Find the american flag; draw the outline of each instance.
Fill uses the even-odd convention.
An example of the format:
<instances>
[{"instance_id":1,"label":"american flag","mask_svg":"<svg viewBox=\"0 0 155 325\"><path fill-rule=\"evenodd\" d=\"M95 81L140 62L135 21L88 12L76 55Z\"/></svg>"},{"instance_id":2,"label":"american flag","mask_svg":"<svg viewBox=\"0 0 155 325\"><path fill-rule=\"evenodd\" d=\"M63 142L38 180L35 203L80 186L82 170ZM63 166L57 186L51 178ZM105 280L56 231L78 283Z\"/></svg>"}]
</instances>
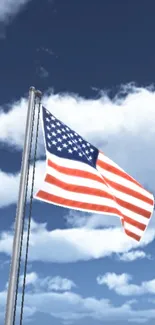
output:
<instances>
[{"instance_id":1,"label":"american flag","mask_svg":"<svg viewBox=\"0 0 155 325\"><path fill-rule=\"evenodd\" d=\"M95 147L55 117L46 109L42 106L42 113L43 131L45 140L46 156L46 173L42 187L34 197L40 200L72 209L118 216L119 217L127 235L138 241L140 240L148 224L152 214L154 205L154 199L152 194L147 191L133 178L129 175L115 163Z\"/></svg>"}]
</instances>

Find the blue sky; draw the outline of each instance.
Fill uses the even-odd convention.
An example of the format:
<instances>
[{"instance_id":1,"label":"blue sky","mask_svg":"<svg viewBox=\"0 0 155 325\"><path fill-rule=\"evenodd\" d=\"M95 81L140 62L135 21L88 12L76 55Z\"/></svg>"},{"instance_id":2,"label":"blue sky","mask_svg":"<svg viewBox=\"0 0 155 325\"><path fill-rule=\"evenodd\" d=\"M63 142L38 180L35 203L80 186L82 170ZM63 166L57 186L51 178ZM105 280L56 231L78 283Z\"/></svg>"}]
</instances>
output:
<instances>
[{"instance_id":1,"label":"blue sky","mask_svg":"<svg viewBox=\"0 0 155 325\"><path fill-rule=\"evenodd\" d=\"M15 0L0 1L0 181L0 325L4 324L5 302L13 235L13 225L15 217L27 106L27 98L29 87L33 85L43 92L42 102L47 109L101 150L145 186L149 190L154 193L155 157L154 143L155 135L155 89L154 85L155 65L154 31L155 27L154 13L155 4L144 0L140 1L108 0L104 1L86 0ZM43 323L57 325L70 325L133 324L144 323L151 325L155 322L155 274L154 269L155 219L154 214L141 242L138 244L127 237L124 233L118 218L73 211L43 203L34 200L33 206L26 291L24 314L24 324L42 325ZM45 173L45 154L41 129L40 128L36 170L35 191L39 188ZM22 263L20 283L22 282L23 266ZM21 287L19 293L19 307L20 301Z\"/></svg>"}]
</instances>

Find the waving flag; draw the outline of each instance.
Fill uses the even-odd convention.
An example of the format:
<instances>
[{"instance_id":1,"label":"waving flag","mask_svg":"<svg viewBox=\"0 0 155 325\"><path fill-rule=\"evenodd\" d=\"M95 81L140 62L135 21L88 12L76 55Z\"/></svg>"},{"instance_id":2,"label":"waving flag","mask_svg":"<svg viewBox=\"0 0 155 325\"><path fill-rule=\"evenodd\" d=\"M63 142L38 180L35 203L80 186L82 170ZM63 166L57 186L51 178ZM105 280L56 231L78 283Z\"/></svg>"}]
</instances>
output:
<instances>
[{"instance_id":1,"label":"waving flag","mask_svg":"<svg viewBox=\"0 0 155 325\"><path fill-rule=\"evenodd\" d=\"M148 224L152 214L154 205L154 199L152 194L147 191L134 179L110 159L91 144L85 140L78 134L56 118L46 109L42 107L42 117L46 151L46 173L42 188L37 193L35 198L64 207L91 212L113 215L120 217L123 226L126 234L139 242Z\"/></svg>"}]
</instances>

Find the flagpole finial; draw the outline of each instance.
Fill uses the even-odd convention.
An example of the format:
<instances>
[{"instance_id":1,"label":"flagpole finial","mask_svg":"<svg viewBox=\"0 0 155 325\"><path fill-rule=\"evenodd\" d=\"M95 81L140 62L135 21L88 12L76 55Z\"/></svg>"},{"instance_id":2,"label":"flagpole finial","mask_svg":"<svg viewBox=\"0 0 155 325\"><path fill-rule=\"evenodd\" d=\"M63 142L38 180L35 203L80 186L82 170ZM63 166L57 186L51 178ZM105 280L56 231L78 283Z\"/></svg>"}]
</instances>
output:
<instances>
[{"instance_id":1,"label":"flagpole finial","mask_svg":"<svg viewBox=\"0 0 155 325\"><path fill-rule=\"evenodd\" d=\"M32 86L28 89L31 91L35 91L35 87L33 86Z\"/></svg>"}]
</instances>

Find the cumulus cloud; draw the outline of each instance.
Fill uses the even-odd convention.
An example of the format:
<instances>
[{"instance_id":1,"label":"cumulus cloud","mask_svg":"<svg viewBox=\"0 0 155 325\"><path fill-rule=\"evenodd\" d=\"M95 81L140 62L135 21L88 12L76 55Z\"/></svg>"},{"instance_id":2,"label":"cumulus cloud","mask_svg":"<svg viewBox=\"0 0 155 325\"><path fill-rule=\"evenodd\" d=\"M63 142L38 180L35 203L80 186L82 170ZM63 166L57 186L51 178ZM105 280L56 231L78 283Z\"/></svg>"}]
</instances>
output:
<instances>
[{"instance_id":1,"label":"cumulus cloud","mask_svg":"<svg viewBox=\"0 0 155 325\"><path fill-rule=\"evenodd\" d=\"M0 137L0 142L1 142L8 145L12 147L16 150L22 149L23 147L25 131L26 119L27 105L27 101L24 97L22 99L13 104L8 104L9 111L6 113L1 106L0 113L0 126L1 130ZM43 147L43 140L41 136L42 134L41 129L40 132L39 140L41 143L39 142L39 146L42 151ZM36 106L36 114L34 115L38 116L37 115L38 110ZM19 120L24 122L19 124Z\"/></svg>"},{"instance_id":2,"label":"cumulus cloud","mask_svg":"<svg viewBox=\"0 0 155 325\"><path fill-rule=\"evenodd\" d=\"M151 257L148 253L147 255L144 251L138 250L134 250L136 251L132 251L125 253L124 253L120 255L119 254L119 259L122 261L126 262L130 262L134 261L138 259L145 259L143 258L151 259Z\"/></svg>"},{"instance_id":3,"label":"cumulus cloud","mask_svg":"<svg viewBox=\"0 0 155 325\"><path fill-rule=\"evenodd\" d=\"M120 219L115 216L104 216L104 218L102 214L88 213L80 211L69 210L68 215L67 213L64 217L67 222L68 226L80 228L81 227L85 227L91 229L99 228L107 226L120 226Z\"/></svg>"},{"instance_id":4,"label":"cumulus cloud","mask_svg":"<svg viewBox=\"0 0 155 325\"><path fill-rule=\"evenodd\" d=\"M0 0L0 22L3 22L8 23L9 19L15 16L30 0Z\"/></svg>"},{"instance_id":5,"label":"cumulus cloud","mask_svg":"<svg viewBox=\"0 0 155 325\"><path fill-rule=\"evenodd\" d=\"M132 276L128 274L124 273L122 274L110 273L106 273L106 274L102 276L102 275L97 277L97 283L100 285L107 285L109 289L115 291L117 294L125 296L130 296L148 294L155 294L155 279L154 279L147 281L142 282L140 285L138 285L130 283L131 279L132 281Z\"/></svg>"},{"instance_id":6,"label":"cumulus cloud","mask_svg":"<svg viewBox=\"0 0 155 325\"><path fill-rule=\"evenodd\" d=\"M86 317L90 317L95 320L108 321L116 322L117 321L126 321L143 322L145 318L146 322L147 321L155 319L155 309L134 309L134 301L128 301L122 305L115 305L111 303L109 299L97 299L94 297L85 297L85 298L80 295L70 292L59 293L55 292L47 292L46 291L39 293L26 293L25 298L24 316L27 317L27 320L38 312L42 312L48 315L54 316L56 318L65 321L71 322L76 320L85 319ZM1 310L4 310L6 295L5 291L0 293L0 302ZM19 299L20 301L20 294Z\"/></svg>"},{"instance_id":7,"label":"cumulus cloud","mask_svg":"<svg viewBox=\"0 0 155 325\"><path fill-rule=\"evenodd\" d=\"M50 277L45 278L45 283L47 286L48 290L55 291L69 291L74 287L76 287L75 283L71 280L66 278L63 278L59 276L57 276L52 278Z\"/></svg>"},{"instance_id":8,"label":"cumulus cloud","mask_svg":"<svg viewBox=\"0 0 155 325\"><path fill-rule=\"evenodd\" d=\"M110 256L114 253L116 254L125 253L138 247L145 247L148 243L152 242L155 237L154 230L152 229L148 229L141 241L138 243L125 236L121 228L94 229L80 228L49 230L48 230L46 224L40 224L32 221L31 233L29 247L29 261L57 262L60 263L73 262L85 260L96 259L103 257ZM10 256L12 247L13 235L12 231L5 232L2 232L0 236L0 252ZM23 236L26 237L26 231ZM52 246L52 250L48 249Z\"/></svg>"},{"instance_id":9,"label":"cumulus cloud","mask_svg":"<svg viewBox=\"0 0 155 325\"><path fill-rule=\"evenodd\" d=\"M38 280L38 275L34 272L30 272L32 273L27 273L26 276L26 285L34 285ZM19 279L19 286L21 287L23 284L23 275L21 275Z\"/></svg>"},{"instance_id":10,"label":"cumulus cloud","mask_svg":"<svg viewBox=\"0 0 155 325\"><path fill-rule=\"evenodd\" d=\"M74 287L76 287L75 283L71 280L67 278L63 278L59 276L52 277L50 276L43 278L39 277L37 273L35 272L30 272L32 273L27 273L26 278L26 285L34 288L35 292L45 291L69 291ZM23 275L20 276L19 284L22 288L23 282Z\"/></svg>"},{"instance_id":11,"label":"cumulus cloud","mask_svg":"<svg viewBox=\"0 0 155 325\"><path fill-rule=\"evenodd\" d=\"M9 173L4 173L1 169L0 172L0 183L4 185L0 189L0 207L9 206L7 205L13 204L17 202L19 187L20 173L13 174ZM45 170L46 166L45 161L38 161L36 165L35 174L36 178L35 176L34 192L36 192L40 187L43 181L43 178L45 174ZM30 169L29 177L28 196L28 200L30 197L30 192L32 181L32 175L33 167L31 164Z\"/></svg>"}]
</instances>

